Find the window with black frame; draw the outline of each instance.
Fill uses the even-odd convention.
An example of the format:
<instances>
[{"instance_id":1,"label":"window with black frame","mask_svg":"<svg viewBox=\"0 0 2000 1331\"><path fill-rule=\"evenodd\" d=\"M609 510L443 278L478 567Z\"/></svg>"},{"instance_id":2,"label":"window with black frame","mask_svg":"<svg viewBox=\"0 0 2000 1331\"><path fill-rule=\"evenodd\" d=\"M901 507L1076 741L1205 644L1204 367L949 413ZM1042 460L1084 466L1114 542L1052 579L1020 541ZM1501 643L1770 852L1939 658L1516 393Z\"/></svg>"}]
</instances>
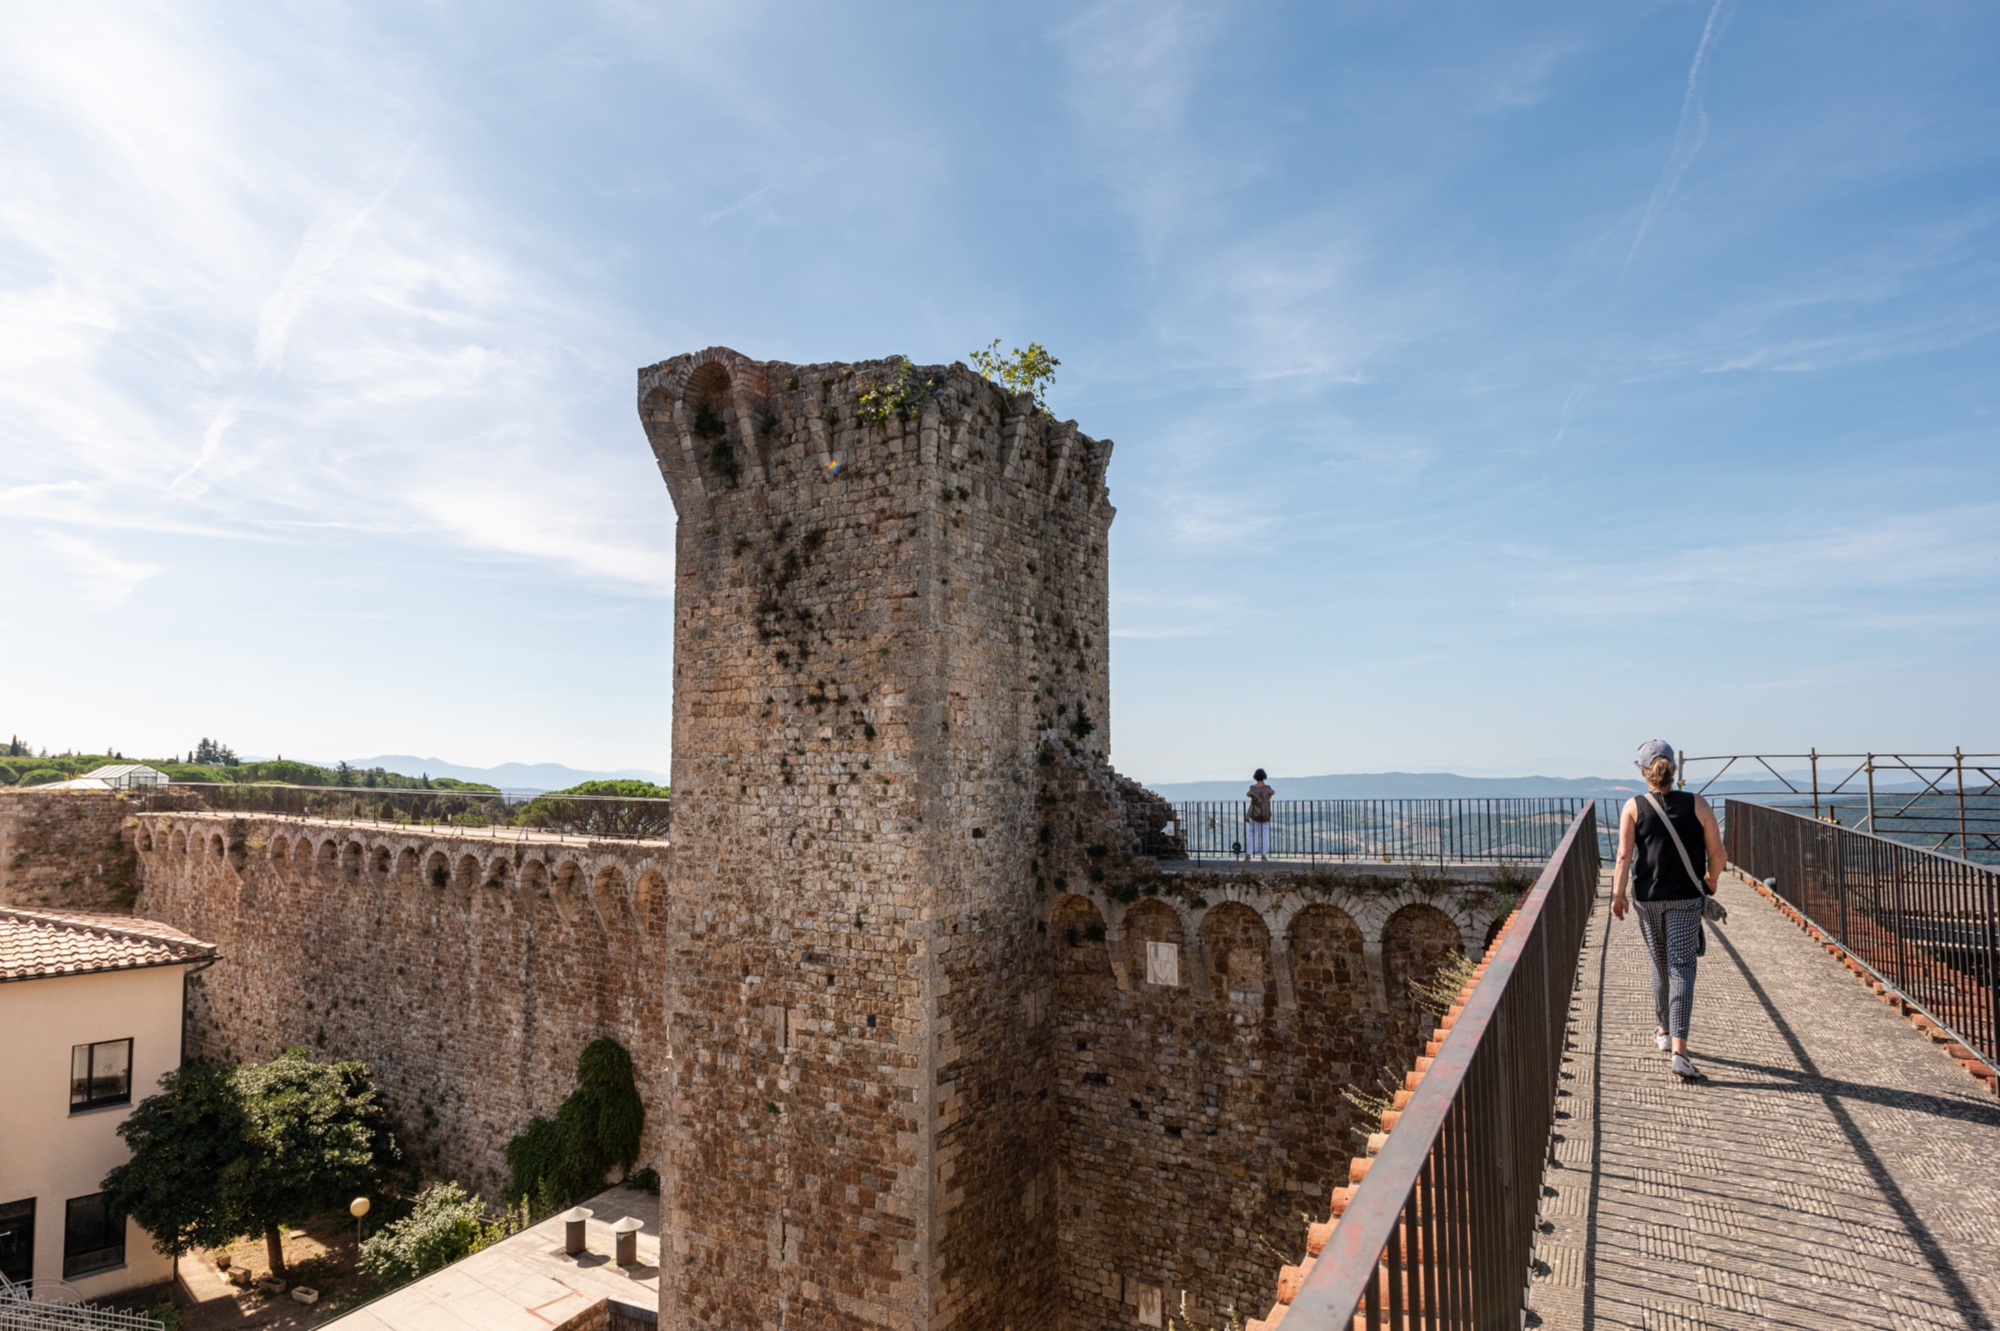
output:
<instances>
[{"instance_id":1,"label":"window with black frame","mask_svg":"<svg viewBox=\"0 0 2000 1331\"><path fill-rule=\"evenodd\" d=\"M123 1265L125 1261L125 1217L111 1209L107 1193L97 1193L68 1200L66 1205L63 1277L67 1279Z\"/></svg>"},{"instance_id":2,"label":"window with black frame","mask_svg":"<svg viewBox=\"0 0 2000 1331\"><path fill-rule=\"evenodd\" d=\"M129 1104L131 1099L131 1061L133 1041L130 1038L73 1046L70 1109L72 1113L105 1106Z\"/></svg>"},{"instance_id":3,"label":"window with black frame","mask_svg":"<svg viewBox=\"0 0 2000 1331\"><path fill-rule=\"evenodd\" d=\"M23 1283L32 1278L33 1269L36 1199L29 1198L0 1204L0 1276L17 1283Z\"/></svg>"}]
</instances>

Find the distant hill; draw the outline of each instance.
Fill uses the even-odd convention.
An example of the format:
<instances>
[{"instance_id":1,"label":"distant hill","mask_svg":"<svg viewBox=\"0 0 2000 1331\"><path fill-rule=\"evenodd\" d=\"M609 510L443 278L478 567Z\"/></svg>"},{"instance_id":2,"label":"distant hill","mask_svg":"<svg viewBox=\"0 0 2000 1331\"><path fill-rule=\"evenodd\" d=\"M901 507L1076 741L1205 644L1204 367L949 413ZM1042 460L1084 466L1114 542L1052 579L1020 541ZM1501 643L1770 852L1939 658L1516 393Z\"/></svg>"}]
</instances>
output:
<instances>
[{"instance_id":1,"label":"distant hill","mask_svg":"<svg viewBox=\"0 0 2000 1331\"><path fill-rule=\"evenodd\" d=\"M635 779L666 786L670 780L666 773L643 769L597 770L576 769L557 763L506 763L493 767L477 767L451 763L435 757L425 758L407 755L382 755L347 760L351 766L362 769L377 767L409 776L445 777L488 784L510 791L546 791L567 789L585 781Z\"/></svg>"}]
</instances>

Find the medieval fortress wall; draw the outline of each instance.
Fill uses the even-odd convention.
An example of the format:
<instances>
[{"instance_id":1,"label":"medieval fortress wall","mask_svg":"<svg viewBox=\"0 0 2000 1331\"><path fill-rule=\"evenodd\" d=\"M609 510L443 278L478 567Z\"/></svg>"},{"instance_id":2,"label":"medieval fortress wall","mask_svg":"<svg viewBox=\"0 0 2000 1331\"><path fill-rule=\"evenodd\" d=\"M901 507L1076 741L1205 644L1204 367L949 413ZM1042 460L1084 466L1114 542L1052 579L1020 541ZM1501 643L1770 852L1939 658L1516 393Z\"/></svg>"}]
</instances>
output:
<instances>
[{"instance_id":1,"label":"medieval fortress wall","mask_svg":"<svg viewBox=\"0 0 2000 1331\"><path fill-rule=\"evenodd\" d=\"M1211 1324L1268 1298L1272 1253L1344 1178L1361 1115L1340 1093L1408 1065L1428 1028L1407 987L1454 949L1478 950L1500 901L1488 884L1383 867L1369 875L1229 875L1162 872L1136 841L1165 808L1108 768L1108 446L958 367L762 364L718 348L641 371L639 412L678 513L672 846L262 817L129 813L114 796L0 795L0 901L102 907L137 883L135 908L223 946L194 995L191 1050L264 1059L293 1044L370 1063L424 1167L492 1190L504 1175L501 1147L533 1113L554 1111L585 1042L609 1034L634 1051L648 1108L647 1159L663 1173L662 1321L675 1327L1089 1327L1131 1325L1158 1302ZM1171 947L1174 974L1149 969L1149 943Z\"/></svg>"},{"instance_id":2,"label":"medieval fortress wall","mask_svg":"<svg viewBox=\"0 0 2000 1331\"><path fill-rule=\"evenodd\" d=\"M664 931L667 846L661 842L591 842L264 817L176 814L140 816L131 831L144 886L133 909L220 945L224 957L190 988L189 1056L264 1061L297 1044L319 1057L365 1060L390 1099L405 1148L428 1171L496 1195L507 1174L502 1147L536 1113L551 1115L572 1087L576 1058L589 1040L608 1033L633 1052L650 1103L658 1103L663 999L648 960ZM646 1146L657 1151L657 1119Z\"/></svg>"}]
</instances>

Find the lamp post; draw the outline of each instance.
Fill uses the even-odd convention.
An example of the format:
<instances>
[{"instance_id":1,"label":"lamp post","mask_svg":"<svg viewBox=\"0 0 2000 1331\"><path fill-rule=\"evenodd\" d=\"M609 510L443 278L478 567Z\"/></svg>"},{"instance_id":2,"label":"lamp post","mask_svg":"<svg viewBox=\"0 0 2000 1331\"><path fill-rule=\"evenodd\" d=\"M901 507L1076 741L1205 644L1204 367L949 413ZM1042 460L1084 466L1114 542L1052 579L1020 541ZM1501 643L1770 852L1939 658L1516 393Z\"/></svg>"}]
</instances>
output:
<instances>
[{"instance_id":1,"label":"lamp post","mask_svg":"<svg viewBox=\"0 0 2000 1331\"><path fill-rule=\"evenodd\" d=\"M371 1208L370 1200L366 1196L356 1198L350 1203L349 1212L355 1217L357 1225L357 1268L359 1261L359 1252L362 1236L362 1220Z\"/></svg>"}]
</instances>

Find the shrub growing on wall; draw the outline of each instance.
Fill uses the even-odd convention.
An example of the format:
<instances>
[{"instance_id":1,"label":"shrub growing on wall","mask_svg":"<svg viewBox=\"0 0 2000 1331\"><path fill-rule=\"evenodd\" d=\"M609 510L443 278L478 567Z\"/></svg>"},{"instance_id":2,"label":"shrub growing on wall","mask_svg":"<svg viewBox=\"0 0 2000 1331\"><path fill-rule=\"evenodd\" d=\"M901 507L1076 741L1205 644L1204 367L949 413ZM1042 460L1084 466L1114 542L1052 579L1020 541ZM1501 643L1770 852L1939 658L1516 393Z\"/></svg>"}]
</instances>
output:
<instances>
[{"instance_id":1,"label":"shrub growing on wall","mask_svg":"<svg viewBox=\"0 0 2000 1331\"><path fill-rule=\"evenodd\" d=\"M562 1208L601 1189L611 1168L627 1175L637 1159L645 1112L636 1087L633 1061L628 1052L613 1039L599 1038L586 1047L579 1058L576 1088L564 1101L553 1120L537 1115L505 1148L511 1176L506 1194L509 1201L529 1200L538 1212Z\"/></svg>"}]
</instances>

